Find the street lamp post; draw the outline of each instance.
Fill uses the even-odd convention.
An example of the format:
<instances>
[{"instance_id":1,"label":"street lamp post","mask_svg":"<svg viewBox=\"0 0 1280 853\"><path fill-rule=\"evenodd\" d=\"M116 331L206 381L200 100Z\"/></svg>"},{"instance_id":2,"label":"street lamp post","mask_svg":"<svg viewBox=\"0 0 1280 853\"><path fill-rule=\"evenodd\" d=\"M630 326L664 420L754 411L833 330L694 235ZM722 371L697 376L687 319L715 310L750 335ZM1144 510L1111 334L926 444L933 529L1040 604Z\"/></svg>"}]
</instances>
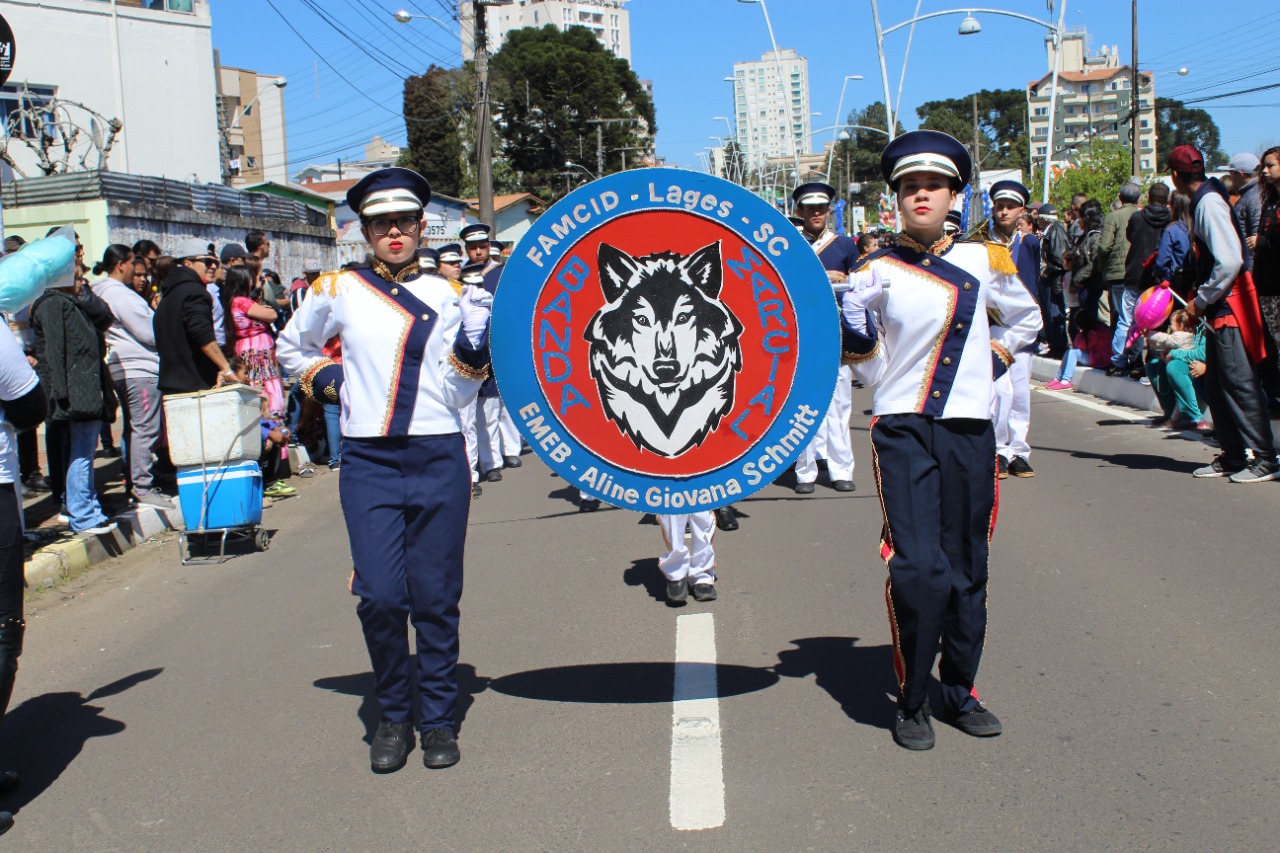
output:
<instances>
[{"instance_id":1,"label":"street lamp post","mask_svg":"<svg viewBox=\"0 0 1280 853\"><path fill-rule=\"evenodd\" d=\"M896 129L896 118L892 109L883 41L885 35L904 27L920 21L948 15L961 14L965 15L958 30L959 35L974 35L981 32L981 25L975 14L987 14L1014 18L1036 24L1048 30L1053 41L1054 61L1052 72L1048 129L1046 151L1052 151L1059 74L1061 63L1061 35L1064 29L1067 0L1060 0L1059 15L1057 25L1025 14L996 9L971 7L933 12L918 16L883 29L879 17L877 0L871 0L878 52L885 98L887 121L891 140ZM1048 164L1046 159L1042 201L1048 200L1050 182ZM1051 14L1055 0L1046 0Z\"/></svg>"},{"instance_id":2,"label":"street lamp post","mask_svg":"<svg viewBox=\"0 0 1280 853\"><path fill-rule=\"evenodd\" d=\"M757 4L761 6L770 38L777 70L779 90L784 110L787 116L786 135L789 141L795 170L799 170L798 147L791 126L790 111L787 107L788 100L782 65L779 51L770 20L765 0L738 0L738 2L748 4Z\"/></svg>"},{"instance_id":3,"label":"street lamp post","mask_svg":"<svg viewBox=\"0 0 1280 853\"><path fill-rule=\"evenodd\" d=\"M837 122L843 122L845 118L842 111L843 107L843 101L848 81L853 80L859 81L864 79L863 75L856 75L846 75L842 84L841 93L835 118ZM832 159L836 142L836 134L839 132L833 129L833 136L831 150L830 148L827 164L827 173L830 174L832 166Z\"/></svg>"}]
</instances>

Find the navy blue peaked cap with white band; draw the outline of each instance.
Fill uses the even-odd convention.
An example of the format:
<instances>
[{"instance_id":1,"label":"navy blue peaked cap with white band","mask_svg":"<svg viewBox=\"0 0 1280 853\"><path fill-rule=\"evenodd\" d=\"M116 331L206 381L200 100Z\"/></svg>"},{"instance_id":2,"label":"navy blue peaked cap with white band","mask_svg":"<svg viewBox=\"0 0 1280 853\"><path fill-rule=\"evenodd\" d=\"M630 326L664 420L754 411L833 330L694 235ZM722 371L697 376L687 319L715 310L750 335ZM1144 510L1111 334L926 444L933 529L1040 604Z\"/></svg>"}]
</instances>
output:
<instances>
[{"instance_id":1,"label":"navy blue peaked cap with white band","mask_svg":"<svg viewBox=\"0 0 1280 853\"><path fill-rule=\"evenodd\" d=\"M792 197L793 205L810 204L817 205L830 204L837 194L835 188L823 182L808 182L798 186L793 190Z\"/></svg>"},{"instance_id":2,"label":"navy blue peaked cap with white band","mask_svg":"<svg viewBox=\"0 0 1280 853\"><path fill-rule=\"evenodd\" d=\"M1012 180L1001 180L991 185L989 192L992 203L1001 199L1011 200L1024 207L1030 202L1030 191L1022 183Z\"/></svg>"},{"instance_id":3,"label":"navy blue peaked cap with white band","mask_svg":"<svg viewBox=\"0 0 1280 853\"><path fill-rule=\"evenodd\" d=\"M972 163L969 153L960 141L945 133L929 130L918 130L906 133L893 139L881 154L881 170L884 179L896 193L899 178L911 172L924 171L939 174L958 180L961 186L967 185L971 177Z\"/></svg>"},{"instance_id":4,"label":"navy blue peaked cap with white band","mask_svg":"<svg viewBox=\"0 0 1280 853\"><path fill-rule=\"evenodd\" d=\"M390 167L373 172L362 179L347 192L346 200L352 211L363 218L373 218L398 213L410 213L424 209L431 198L431 190L428 180L413 170L397 167Z\"/></svg>"}]
</instances>

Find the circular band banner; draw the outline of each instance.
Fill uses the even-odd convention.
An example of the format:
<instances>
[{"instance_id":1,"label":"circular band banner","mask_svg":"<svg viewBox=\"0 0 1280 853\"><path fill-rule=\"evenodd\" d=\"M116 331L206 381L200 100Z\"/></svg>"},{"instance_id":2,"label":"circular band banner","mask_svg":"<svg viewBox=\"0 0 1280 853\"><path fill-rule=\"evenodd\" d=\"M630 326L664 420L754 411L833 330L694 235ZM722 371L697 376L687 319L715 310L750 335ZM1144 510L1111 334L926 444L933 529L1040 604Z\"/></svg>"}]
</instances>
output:
<instances>
[{"instance_id":1,"label":"circular band banner","mask_svg":"<svg viewBox=\"0 0 1280 853\"><path fill-rule=\"evenodd\" d=\"M642 169L613 174L579 188L546 211L520 240L504 271L495 296L491 329L493 369L505 407L534 451L569 484L614 505L643 512L686 513L723 506L762 488L791 466L818 429L833 396L840 356L838 316L831 286L813 249L781 213L742 187L708 175L673 169Z\"/></svg>"}]
</instances>

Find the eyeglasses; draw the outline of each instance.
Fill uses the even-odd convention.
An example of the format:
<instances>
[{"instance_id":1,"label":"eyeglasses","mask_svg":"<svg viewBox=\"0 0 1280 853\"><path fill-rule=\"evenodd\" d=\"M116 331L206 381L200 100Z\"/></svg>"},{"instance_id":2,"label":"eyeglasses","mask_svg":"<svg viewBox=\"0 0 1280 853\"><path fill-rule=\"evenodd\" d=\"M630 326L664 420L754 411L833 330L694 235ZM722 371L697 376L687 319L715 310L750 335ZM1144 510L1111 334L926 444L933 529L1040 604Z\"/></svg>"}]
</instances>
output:
<instances>
[{"instance_id":1,"label":"eyeglasses","mask_svg":"<svg viewBox=\"0 0 1280 853\"><path fill-rule=\"evenodd\" d=\"M379 218L369 220L367 224L370 231L374 236L382 237L387 235L393 225L401 233L409 233L417 231L421 223L420 216L406 215L395 219Z\"/></svg>"}]
</instances>

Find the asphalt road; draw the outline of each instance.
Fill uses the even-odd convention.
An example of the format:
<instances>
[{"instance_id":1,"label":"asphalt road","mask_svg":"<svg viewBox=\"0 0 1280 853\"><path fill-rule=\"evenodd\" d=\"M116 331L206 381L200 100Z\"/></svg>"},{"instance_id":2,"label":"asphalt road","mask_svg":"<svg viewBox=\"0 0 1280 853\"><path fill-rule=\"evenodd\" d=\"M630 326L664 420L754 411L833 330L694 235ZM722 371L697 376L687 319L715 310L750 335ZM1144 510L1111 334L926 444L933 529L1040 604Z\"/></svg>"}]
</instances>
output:
<instances>
[{"instance_id":1,"label":"asphalt road","mask_svg":"<svg viewBox=\"0 0 1280 853\"><path fill-rule=\"evenodd\" d=\"M1271 850L1277 848L1280 744L1272 721L1280 689L1277 564L1279 486L1194 481L1187 472L1212 458L1211 448L1037 392L1032 426L1034 479L1005 481L991 564L990 630L980 680L981 695L1006 723L1003 737L978 741L939 724L936 750L910 754L890 740L894 690L865 416L854 417L857 493L798 497L776 485L742 504L742 529L717 536L720 600L671 610L661 601L660 530L621 509L579 516L563 483L531 456L473 505L463 606L461 765L427 772L417 758L393 776L370 774L365 737L376 721L368 662L346 583L351 568L332 475L267 511L278 531L271 550L217 566L181 567L175 543L150 544L35 603L12 708L0 732L0 764L22 771L23 786L3 803L19 821L0 847L35 851L917 851ZM701 659L711 621L717 665L681 663L688 714L673 706L677 624ZM678 814L713 815L719 803L724 824L703 831L672 828ZM673 766L684 796L672 809Z\"/></svg>"}]
</instances>

